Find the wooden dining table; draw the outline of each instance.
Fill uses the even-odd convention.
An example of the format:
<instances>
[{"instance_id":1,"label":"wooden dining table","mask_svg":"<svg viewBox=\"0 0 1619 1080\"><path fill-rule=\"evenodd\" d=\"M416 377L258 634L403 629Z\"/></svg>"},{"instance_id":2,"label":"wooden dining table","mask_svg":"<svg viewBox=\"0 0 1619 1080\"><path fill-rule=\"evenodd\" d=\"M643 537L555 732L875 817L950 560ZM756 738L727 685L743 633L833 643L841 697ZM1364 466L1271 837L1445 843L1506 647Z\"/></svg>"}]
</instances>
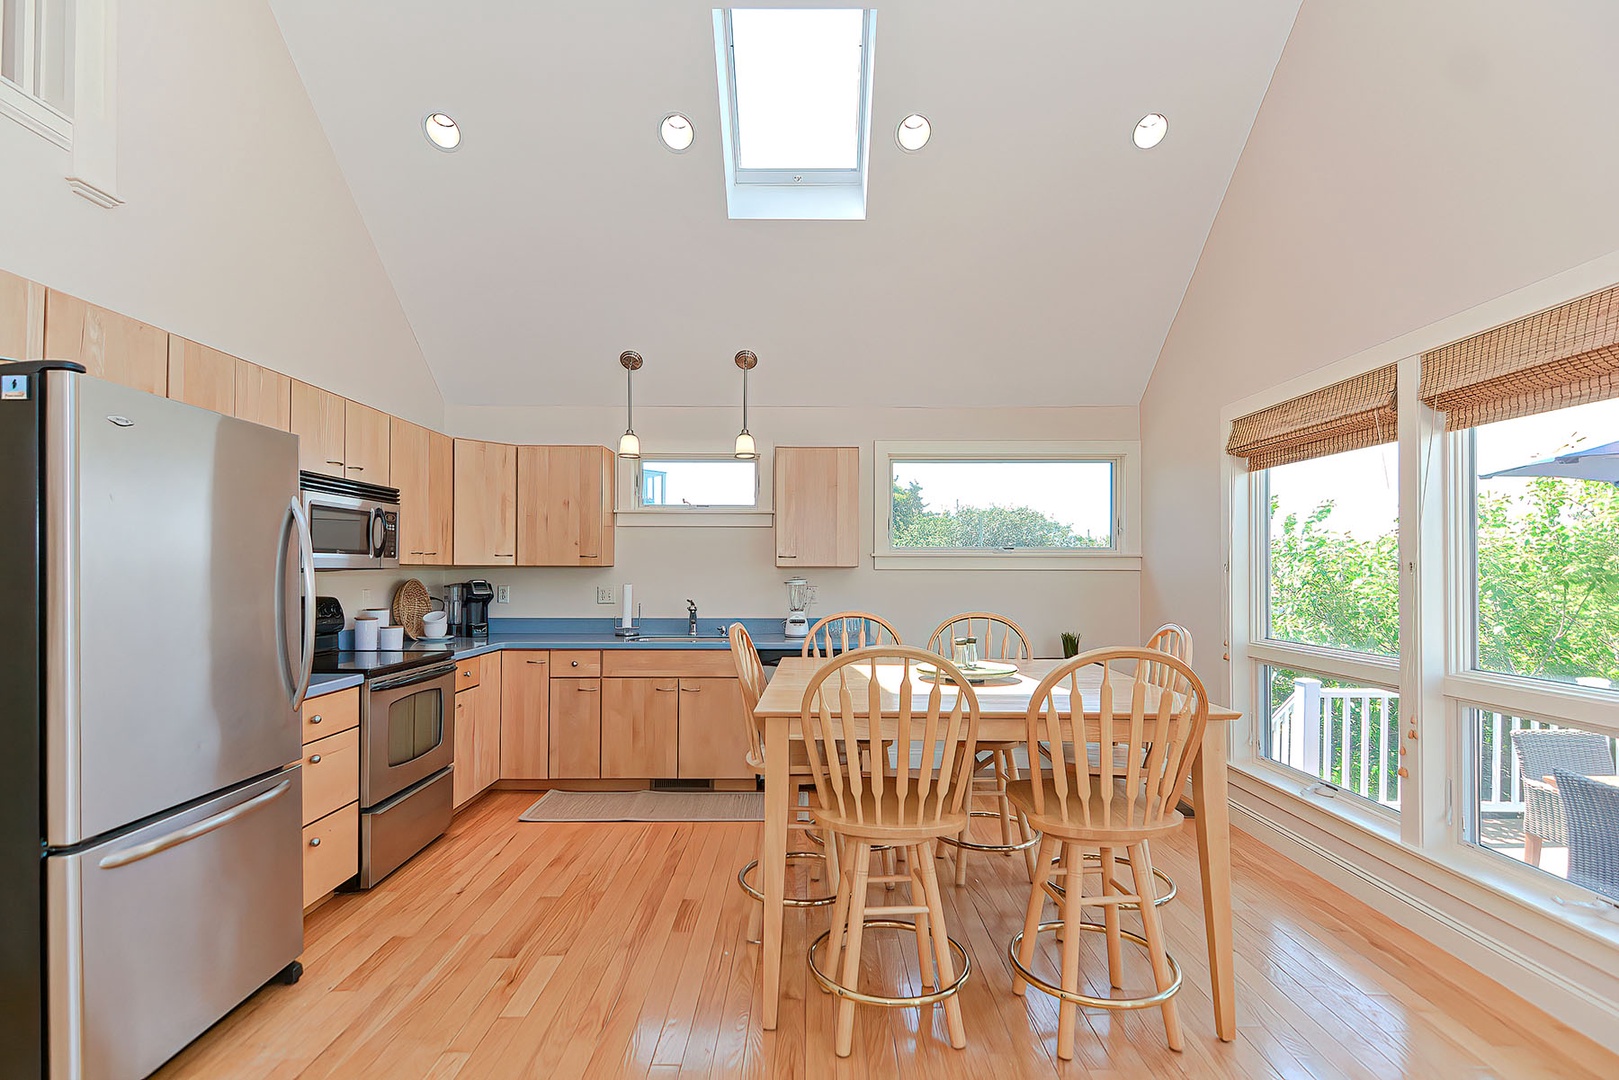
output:
<instances>
[{"instance_id":1,"label":"wooden dining table","mask_svg":"<svg viewBox=\"0 0 1619 1080\"><path fill-rule=\"evenodd\" d=\"M782 660L753 711L762 731L765 754L765 811L759 878L764 897L762 974L763 1028L775 1030L779 1016L788 822L796 787L789 783L789 744L802 741L801 712L805 690L815 670L827 661L820 658L792 657ZM1202 749L1194 763L1191 781L1216 1029L1221 1040L1232 1041L1236 1034L1233 961L1228 790L1228 724L1241 714L1212 703ZM1024 741L1027 737L1027 710L1037 681L1063 661L1057 660L1018 661L1015 680L975 687L980 707L978 738L982 741ZM1100 674L1093 668L1081 670L1080 691L1087 714L1095 716L1099 707ZM1113 673L1117 685L1127 685L1133 675ZM882 694L885 718L892 694ZM1056 705L1065 708L1066 694Z\"/></svg>"}]
</instances>

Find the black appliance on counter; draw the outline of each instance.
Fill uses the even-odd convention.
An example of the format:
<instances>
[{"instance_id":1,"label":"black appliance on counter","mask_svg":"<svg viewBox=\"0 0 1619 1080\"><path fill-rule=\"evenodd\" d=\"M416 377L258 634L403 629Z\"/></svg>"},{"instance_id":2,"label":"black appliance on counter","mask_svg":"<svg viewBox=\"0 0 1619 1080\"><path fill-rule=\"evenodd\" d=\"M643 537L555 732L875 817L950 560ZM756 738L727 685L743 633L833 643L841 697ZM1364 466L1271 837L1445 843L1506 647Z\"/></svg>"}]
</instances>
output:
<instances>
[{"instance_id":1,"label":"black appliance on counter","mask_svg":"<svg viewBox=\"0 0 1619 1080\"><path fill-rule=\"evenodd\" d=\"M355 885L361 889L372 887L447 830L452 814L455 666L453 651L444 650L359 651L339 648L338 636L346 621L340 602L334 597L316 598L316 634L312 668L318 673L363 675L360 733L360 856Z\"/></svg>"},{"instance_id":2,"label":"black appliance on counter","mask_svg":"<svg viewBox=\"0 0 1619 1080\"><path fill-rule=\"evenodd\" d=\"M489 607L495 596L494 588L489 581L482 579L474 579L450 586L452 592L460 590L459 621L451 624L450 631L455 637L487 637L489 632Z\"/></svg>"}]
</instances>

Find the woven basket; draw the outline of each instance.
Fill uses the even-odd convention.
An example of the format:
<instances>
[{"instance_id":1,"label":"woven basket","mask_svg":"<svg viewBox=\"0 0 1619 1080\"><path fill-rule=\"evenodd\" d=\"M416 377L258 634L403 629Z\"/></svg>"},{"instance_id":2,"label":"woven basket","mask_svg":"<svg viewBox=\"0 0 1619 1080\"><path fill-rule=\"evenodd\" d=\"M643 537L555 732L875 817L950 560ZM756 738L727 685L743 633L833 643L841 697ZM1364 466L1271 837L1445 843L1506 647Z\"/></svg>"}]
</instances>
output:
<instances>
[{"instance_id":1,"label":"woven basket","mask_svg":"<svg viewBox=\"0 0 1619 1080\"><path fill-rule=\"evenodd\" d=\"M422 617L431 609L432 603L425 586L418 578L405 580L396 590L392 604L392 615L396 624L404 627L406 634L415 641L423 637Z\"/></svg>"}]
</instances>

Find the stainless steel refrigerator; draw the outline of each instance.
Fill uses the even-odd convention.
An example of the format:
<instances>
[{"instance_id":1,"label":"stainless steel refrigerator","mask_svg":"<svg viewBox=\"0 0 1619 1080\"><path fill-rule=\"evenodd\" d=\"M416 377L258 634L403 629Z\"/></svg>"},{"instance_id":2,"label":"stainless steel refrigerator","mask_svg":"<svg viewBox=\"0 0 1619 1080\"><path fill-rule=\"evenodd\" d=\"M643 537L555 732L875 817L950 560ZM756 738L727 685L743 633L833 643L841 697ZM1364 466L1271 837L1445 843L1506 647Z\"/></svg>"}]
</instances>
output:
<instances>
[{"instance_id":1,"label":"stainless steel refrigerator","mask_svg":"<svg viewBox=\"0 0 1619 1080\"><path fill-rule=\"evenodd\" d=\"M296 709L307 686L313 627L313 567L299 500L296 437L84 376L72 364L0 364L0 673L0 1048L0 1076L132 1080L146 1076L265 982L297 977L302 941L300 740Z\"/></svg>"}]
</instances>

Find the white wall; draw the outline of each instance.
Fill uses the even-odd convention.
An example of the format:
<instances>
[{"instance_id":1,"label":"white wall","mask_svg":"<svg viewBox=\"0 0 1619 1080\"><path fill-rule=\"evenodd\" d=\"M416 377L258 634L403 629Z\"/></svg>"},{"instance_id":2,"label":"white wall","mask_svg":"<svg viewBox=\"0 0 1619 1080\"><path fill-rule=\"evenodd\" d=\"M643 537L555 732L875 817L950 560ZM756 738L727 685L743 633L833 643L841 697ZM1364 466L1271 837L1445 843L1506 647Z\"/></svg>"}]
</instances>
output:
<instances>
[{"instance_id":1,"label":"white wall","mask_svg":"<svg viewBox=\"0 0 1619 1080\"><path fill-rule=\"evenodd\" d=\"M107 211L68 191L69 153L6 119L0 124L0 268L415 420L437 423L443 402L264 0L173 0L159 4L124 1L118 39L118 193L126 205Z\"/></svg>"},{"instance_id":2,"label":"white wall","mask_svg":"<svg viewBox=\"0 0 1619 1080\"><path fill-rule=\"evenodd\" d=\"M981 608L1004 611L1027 627L1041 655L1060 655L1059 633L1072 628L1093 644L1135 641L1139 619L1138 571L986 572L877 571L871 567L873 443L880 439L1134 440L1137 434L1134 408L890 409L853 406L849 408L760 408L750 410L750 427L759 440L769 469L769 445L858 445L861 449L861 568L804 570L819 591L812 617L847 608L870 609L893 621L905 639L923 642L939 620L959 610ZM511 604L492 608L492 616L613 616L618 609L595 604L596 585L632 582L647 616L683 617L688 596L713 618L785 615L786 592L781 583L795 572L775 567L773 533L766 518L755 528L630 527L619 517L615 567L603 569L491 568L465 572L513 587ZM446 412L451 434L521 443L599 443L613 446L624 425L623 409L451 407ZM645 452L727 452L740 422L737 408L637 408L635 420Z\"/></svg>"},{"instance_id":3,"label":"white wall","mask_svg":"<svg viewBox=\"0 0 1619 1080\"><path fill-rule=\"evenodd\" d=\"M1306 0L1141 405L1144 470L1143 629L1169 619L1186 623L1196 636L1199 673L1223 694L1230 684L1222 655L1221 407L1619 248L1613 177L1619 173L1619 142L1603 136L1619 103L1619 70L1610 49L1619 36L1619 6L1594 0L1523 4L1506 0L1375 0L1352 4Z\"/></svg>"}]
</instances>

